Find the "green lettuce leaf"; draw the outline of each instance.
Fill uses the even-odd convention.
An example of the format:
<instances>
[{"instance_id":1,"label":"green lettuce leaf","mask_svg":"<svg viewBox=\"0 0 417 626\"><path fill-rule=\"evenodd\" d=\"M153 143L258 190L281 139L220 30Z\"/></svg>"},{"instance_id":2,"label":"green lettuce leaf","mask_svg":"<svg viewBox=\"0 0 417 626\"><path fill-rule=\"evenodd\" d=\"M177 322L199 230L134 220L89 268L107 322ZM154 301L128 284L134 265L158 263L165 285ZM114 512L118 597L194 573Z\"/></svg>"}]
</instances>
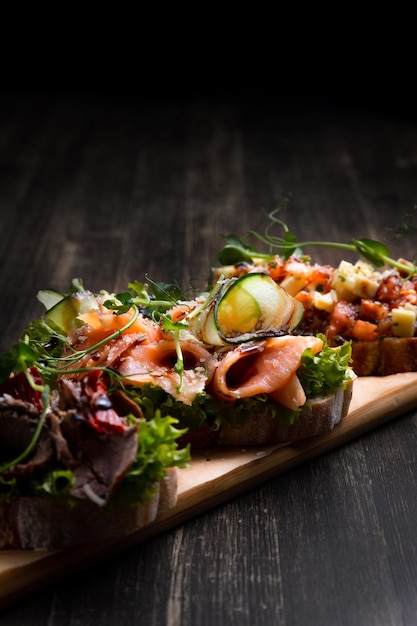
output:
<instances>
[{"instance_id":1,"label":"green lettuce leaf","mask_svg":"<svg viewBox=\"0 0 417 626\"><path fill-rule=\"evenodd\" d=\"M138 441L138 452L135 460L129 469L112 502L131 504L145 503L153 494L158 483L163 479L166 467L186 467L190 460L190 453L189 446L179 448L177 439L183 435L186 431L176 428L177 420L171 417L164 417L157 411L152 419L148 420L142 419L139 424ZM77 500L70 496L69 491L74 479L73 472L59 467L54 467L30 480L18 481L14 479L6 479L0 475L0 500L9 500L14 497L21 496L58 497L67 499L69 504L75 505Z\"/></svg>"},{"instance_id":2,"label":"green lettuce leaf","mask_svg":"<svg viewBox=\"0 0 417 626\"><path fill-rule=\"evenodd\" d=\"M307 397L309 399L322 395L330 394L339 387L345 387L349 379L348 368L351 361L351 342L346 342L338 347L334 348L329 347L325 336L321 334L317 336L323 341L323 347L320 353L314 355L310 347L302 354L301 365L298 371L298 375Z\"/></svg>"},{"instance_id":3,"label":"green lettuce leaf","mask_svg":"<svg viewBox=\"0 0 417 626\"><path fill-rule=\"evenodd\" d=\"M166 468L175 467L186 467L191 459L189 446L178 448L177 439L186 432L175 427L177 420L171 417L162 417L160 411L156 411L154 417L149 421L144 419L140 420L138 452L136 458L122 482L113 502L117 503L132 504L145 503L154 493L158 483L164 478Z\"/></svg>"}]
</instances>

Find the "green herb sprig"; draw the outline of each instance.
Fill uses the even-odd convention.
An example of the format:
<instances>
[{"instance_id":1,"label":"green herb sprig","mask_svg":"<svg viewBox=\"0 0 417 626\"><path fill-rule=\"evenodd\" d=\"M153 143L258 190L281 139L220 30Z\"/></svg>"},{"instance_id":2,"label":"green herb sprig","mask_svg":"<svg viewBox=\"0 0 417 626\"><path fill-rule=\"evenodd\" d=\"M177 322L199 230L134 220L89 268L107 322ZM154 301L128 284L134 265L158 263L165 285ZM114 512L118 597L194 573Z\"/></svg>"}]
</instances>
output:
<instances>
[{"instance_id":1,"label":"green herb sprig","mask_svg":"<svg viewBox=\"0 0 417 626\"><path fill-rule=\"evenodd\" d=\"M255 259L273 260L274 256L278 254L286 259L295 254L301 254L304 249L310 247L330 247L357 253L376 267L390 266L411 276L417 274L417 265L392 258L389 248L379 241L368 238L356 238L347 243L314 240L298 241L296 236L284 221L277 216L282 211L282 207L265 214L269 222L263 235L251 229L248 233L268 247L268 253L259 251L254 247L245 243L241 238L234 235L225 236L225 243L218 256L219 261L226 266L243 262L251 262ZM411 223L412 213L408 212L401 224L391 230L395 233L395 239L408 233L412 230L417 230L417 226ZM280 234L274 234L273 229L277 227L280 229Z\"/></svg>"}]
</instances>

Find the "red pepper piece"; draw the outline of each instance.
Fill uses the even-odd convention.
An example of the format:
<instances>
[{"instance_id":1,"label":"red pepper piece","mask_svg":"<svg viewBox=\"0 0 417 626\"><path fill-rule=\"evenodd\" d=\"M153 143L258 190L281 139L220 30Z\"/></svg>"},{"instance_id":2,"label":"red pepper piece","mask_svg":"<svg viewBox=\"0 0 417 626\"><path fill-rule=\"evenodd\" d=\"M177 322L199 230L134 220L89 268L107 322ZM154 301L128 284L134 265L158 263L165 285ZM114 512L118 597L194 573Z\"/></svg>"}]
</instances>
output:
<instances>
[{"instance_id":1,"label":"red pepper piece","mask_svg":"<svg viewBox=\"0 0 417 626\"><path fill-rule=\"evenodd\" d=\"M86 400L83 413L89 423L97 430L101 432L120 433L124 432L125 427L120 417L112 407L110 398L107 393L108 387L103 378L103 373L99 370L92 370L83 378L82 383L83 395Z\"/></svg>"},{"instance_id":2,"label":"red pepper piece","mask_svg":"<svg viewBox=\"0 0 417 626\"><path fill-rule=\"evenodd\" d=\"M15 399L18 399L33 404L40 412L43 409L42 396L41 392L32 388L24 372L19 372L0 384L0 396L8 394ZM33 367L29 369L30 375L36 385L42 386L43 382L42 378L37 368Z\"/></svg>"}]
</instances>

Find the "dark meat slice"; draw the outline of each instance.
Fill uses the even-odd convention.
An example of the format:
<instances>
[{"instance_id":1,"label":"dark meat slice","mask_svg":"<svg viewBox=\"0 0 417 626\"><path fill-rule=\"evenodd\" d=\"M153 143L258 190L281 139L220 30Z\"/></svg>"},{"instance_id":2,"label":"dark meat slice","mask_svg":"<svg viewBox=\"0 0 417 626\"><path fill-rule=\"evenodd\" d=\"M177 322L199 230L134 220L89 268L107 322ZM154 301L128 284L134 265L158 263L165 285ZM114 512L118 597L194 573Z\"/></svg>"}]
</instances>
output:
<instances>
[{"instance_id":1,"label":"dark meat slice","mask_svg":"<svg viewBox=\"0 0 417 626\"><path fill-rule=\"evenodd\" d=\"M39 411L33 404L6 395L0 398L0 465L2 466L17 458L27 449L34 437L39 418ZM1 475L7 480L14 477L18 477L30 479L35 474L45 469L54 455L54 446L49 434L49 417L47 416L38 441L28 456L6 471Z\"/></svg>"},{"instance_id":2,"label":"dark meat slice","mask_svg":"<svg viewBox=\"0 0 417 626\"><path fill-rule=\"evenodd\" d=\"M75 477L75 482L70 492L74 497L95 499L98 504L106 504L115 491L136 457L138 445L138 430L137 425L126 427L123 432L117 433L98 432L82 419L78 417L76 412L68 410L61 424L61 429L72 454L72 459L68 464Z\"/></svg>"},{"instance_id":3,"label":"dark meat slice","mask_svg":"<svg viewBox=\"0 0 417 626\"><path fill-rule=\"evenodd\" d=\"M75 482L71 489L71 494L78 498L91 498L103 504L108 502L136 457L138 446L138 424L129 425L126 415L133 414L137 417L141 417L141 412L138 406L132 402L120 391L108 395L106 385L100 372L90 372L82 381L74 381L64 378L60 379L61 431L72 457L66 464L74 472Z\"/></svg>"},{"instance_id":4,"label":"dark meat slice","mask_svg":"<svg viewBox=\"0 0 417 626\"><path fill-rule=\"evenodd\" d=\"M33 448L21 462L14 461L27 450L33 440L42 413L38 402L34 402L20 378L16 377L0 396L0 467L15 463L1 473L6 480L13 478L29 482L35 474L53 467L64 467L72 470L75 480L69 493L77 498L94 500L99 505L107 504L136 457L138 446L138 423L127 419L127 415L142 416L140 409L121 392L108 395L106 382L99 371L90 371L82 381L61 380L60 389L52 394L40 435ZM26 398L18 398L21 392Z\"/></svg>"}]
</instances>

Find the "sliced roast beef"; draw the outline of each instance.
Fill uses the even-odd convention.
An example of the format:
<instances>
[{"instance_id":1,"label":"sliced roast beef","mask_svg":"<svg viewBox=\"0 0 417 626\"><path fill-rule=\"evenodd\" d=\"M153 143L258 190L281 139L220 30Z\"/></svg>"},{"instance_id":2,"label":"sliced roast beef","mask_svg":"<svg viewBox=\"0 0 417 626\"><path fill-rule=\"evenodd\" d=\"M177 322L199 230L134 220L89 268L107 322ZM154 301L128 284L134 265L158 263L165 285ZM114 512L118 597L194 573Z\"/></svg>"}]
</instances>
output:
<instances>
[{"instance_id":1,"label":"sliced roast beef","mask_svg":"<svg viewBox=\"0 0 417 626\"><path fill-rule=\"evenodd\" d=\"M76 498L94 500L98 505L107 503L135 459L138 447L138 423L127 418L128 414L141 417L140 408L119 391L112 395L107 393L107 382L100 371L90 371L80 382L64 378L60 380L59 389L52 393L40 435L31 452L20 461L18 457L24 452L33 440L42 411L38 396L35 403L30 391L19 377L0 394L0 467L11 465L1 473L5 479L16 478L30 481L36 472L41 472L52 466L71 469L75 479L70 492ZM12 464L16 458L18 463Z\"/></svg>"},{"instance_id":2,"label":"sliced roast beef","mask_svg":"<svg viewBox=\"0 0 417 626\"><path fill-rule=\"evenodd\" d=\"M74 497L96 499L97 503L106 503L115 491L136 457L138 446L138 424L129 425L126 415L132 414L141 415L139 407L120 392L113 396L107 393L107 386L100 371L89 372L81 381L72 381L66 378L60 379L61 431L73 458L67 463L75 477L75 482L71 489L71 493Z\"/></svg>"},{"instance_id":3,"label":"sliced roast beef","mask_svg":"<svg viewBox=\"0 0 417 626\"><path fill-rule=\"evenodd\" d=\"M20 457L28 447L33 439L39 418L39 409L33 404L13 397L6 393L0 399L0 467ZM45 469L54 455L54 446L49 435L49 421L47 417L38 440L32 451L2 474L5 479L20 477L29 479L34 475Z\"/></svg>"},{"instance_id":4,"label":"sliced roast beef","mask_svg":"<svg viewBox=\"0 0 417 626\"><path fill-rule=\"evenodd\" d=\"M70 492L74 497L96 499L97 503L107 503L135 459L138 446L138 432L137 425L126 427L122 433L114 433L98 432L82 419L73 411L67 411L61 425L61 429L72 455L72 459L68 465L75 477L75 482Z\"/></svg>"}]
</instances>

